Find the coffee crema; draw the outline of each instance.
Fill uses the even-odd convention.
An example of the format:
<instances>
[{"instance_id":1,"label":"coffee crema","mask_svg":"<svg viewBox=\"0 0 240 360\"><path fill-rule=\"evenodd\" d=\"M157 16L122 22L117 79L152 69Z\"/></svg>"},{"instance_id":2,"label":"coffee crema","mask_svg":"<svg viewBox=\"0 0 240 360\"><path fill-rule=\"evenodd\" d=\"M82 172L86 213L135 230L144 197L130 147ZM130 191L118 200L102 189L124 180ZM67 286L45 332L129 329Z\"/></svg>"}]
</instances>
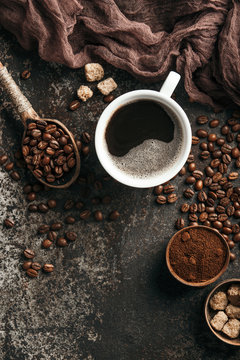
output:
<instances>
[{"instance_id":1,"label":"coffee crema","mask_svg":"<svg viewBox=\"0 0 240 360\"><path fill-rule=\"evenodd\" d=\"M170 116L158 102L150 100L139 100L129 103L116 110L112 116L106 129L105 138L111 160L117 167L128 175L135 178L145 178L153 176L158 176L166 171L176 163L180 156L182 145L182 129L178 120L174 115Z\"/></svg>"}]
</instances>

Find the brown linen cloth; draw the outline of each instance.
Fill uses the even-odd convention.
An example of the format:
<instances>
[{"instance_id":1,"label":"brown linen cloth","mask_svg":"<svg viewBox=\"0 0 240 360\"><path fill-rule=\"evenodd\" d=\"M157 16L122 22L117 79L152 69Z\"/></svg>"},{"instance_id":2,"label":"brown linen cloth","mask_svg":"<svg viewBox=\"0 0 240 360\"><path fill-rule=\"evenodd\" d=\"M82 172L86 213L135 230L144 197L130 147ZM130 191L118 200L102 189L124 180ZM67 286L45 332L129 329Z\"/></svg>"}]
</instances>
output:
<instances>
[{"instance_id":1,"label":"brown linen cloth","mask_svg":"<svg viewBox=\"0 0 240 360\"><path fill-rule=\"evenodd\" d=\"M159 0L0 0L0 24L14 34L25 49L37 48L40 56L45 60L61 63L73 68L80 67L98 57L119 68L126 70L141 79L148 81L157 81L165 78L170 69L176 68L178 72L185 76L185 89L193 100L213 106L215 110L220 110L232 100L240 106L240 0L167 0L163 1Z\"/></svg>"}]
</instances>

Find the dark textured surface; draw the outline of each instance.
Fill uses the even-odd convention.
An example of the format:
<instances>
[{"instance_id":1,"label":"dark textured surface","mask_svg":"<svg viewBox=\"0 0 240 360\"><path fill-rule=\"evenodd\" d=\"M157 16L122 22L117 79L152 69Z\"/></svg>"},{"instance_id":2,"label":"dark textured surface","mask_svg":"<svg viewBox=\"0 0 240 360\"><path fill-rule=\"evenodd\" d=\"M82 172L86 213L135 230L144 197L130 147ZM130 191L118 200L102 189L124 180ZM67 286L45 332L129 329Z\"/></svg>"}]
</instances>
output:
<instances>
[{"instance_id":1,"label":"dark textured surface","mask_svg":"<svg viewBox=\"0 0 240 360\"><path fill-rule=\"evenodd\" d=\"M92 218L87 222L78 220L75 225L68 225L68 229L75 229L79 238L66 248L41 249L41 242L45 237L36 234L38 225L63 218L68 214L75 214L77 218L79 211L75 210L62 213L64 198L82 199L82 185L76 184L66 191L51 191L38 194L37 202L54 197L58 200L57 208L45 214L31 214L26 210L27 202L22 191L22 185L33 180L28 171L20 170L22 178L19 183L13 182L5 171L0 171L1 197L0 224L7 215L15 220L15 228L8 230L1 227L0 281L1 285L0 358L5 360L40 359L102 360L239 359L239 351L216 340L206 326L203 311L204 300L213 285L203 289L192 289L180 285L168 274L164 258L166 245L174 230L173 224L178 214L182 198L174 205L160 207L155 204L151 189L140 190L126 187L113 181L104 181L104 186L99 195L109 194L114 198L111 204L91 207L93 209L102 209L105 216L112 210L118 209L121 215L117 222L96 223ZM96 123L105 105L100 94L95 90L95 85L90 85L94 90L95 96L74 113L67 111L69 102L75 98L76 90L84 81L83 69L71 70L61 66L44 62L33 53L27 53L21 49L12 36L1 30L0 37L0 58L7 67L39 115L60 119L78 136L86 129L93 135ZM6 151L13 159L13 151L19 148L22 132L22 125L15 115L5 94L0 93L1 139L1 152ZM55 272L48 276L41 273L38 279L28 279L21 269L22 251L25 247L33 248L37 254L36 260L42 263L46 261L55 264ZM147 85L139 82L126 73L104 65L107 75L112 76L118 84L116 95L139 88L159 89L161 84ZM181 86L176 90L177 100L187 113L194 129L196 116L206 112L213 119L216 115L211 110L189 102ZM83 162L82 172L93 171L100 180L106 175L98 163L92 143L90 156ZM231 264L222 278L239 277L239 250L236 246L234 250L238 259ZM20 80L19 73L29 67L33 76L27 81ZM182 179L178 177L172 182L180 192L185 186ZM226 119L226 113L217 115L221 120ZM88 208L91 200L83 199ZM92 190L90 198L99 194ZM194 152L199 151L196 145Z\"/></svg>"}]
</instances>

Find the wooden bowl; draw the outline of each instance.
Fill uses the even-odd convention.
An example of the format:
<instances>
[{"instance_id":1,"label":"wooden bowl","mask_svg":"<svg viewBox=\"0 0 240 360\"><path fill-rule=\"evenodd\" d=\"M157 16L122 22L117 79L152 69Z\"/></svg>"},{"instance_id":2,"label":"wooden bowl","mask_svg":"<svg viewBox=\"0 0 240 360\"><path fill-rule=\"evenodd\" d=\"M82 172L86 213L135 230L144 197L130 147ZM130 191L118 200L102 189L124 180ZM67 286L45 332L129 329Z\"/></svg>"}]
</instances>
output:
<instances>
[{"instance_id":1,"label":"wooden bowl","mask_svg":"<svg viewBox=\"0 0 240 360\"><path fill-rule=\"evenodd\" d=\"M201 225L197 225L199 226L189 226L182 229L175 233L171 239L170 240L166 249L166 263L169 270L173 277L180 282L186 285L194 287L203 287L212 283L216 281L226 270L228 266L230 258L230 251L227 242L220 233L216 230L212 228L205 226ZM171 265L169 255L171 245L177 235L185 231L194 228L203 228L217 235L224 245L224 246L226 250L226 260L224 265L220 272L214 277L208 280L201 282L191 282L181 278L174 270Z\"/></svg>"},{"instance_id":2,"label":"wooden bowl","mask_svg":"<svg viewBox=\"0 0 240 360\"><path fill-rule=\"evenodd\" d=\"M229 279L222 282L217 285L209 294L206 300L205 305L205 316L208 326L213 334L222 341L228 344L236 346L240 346L240 335L237 339L232 339L227 336L221 332L217 331L211 326L210 321L216 312L216 311L212 310L209 304L209 302L212 297L215 293L219 291L223 291L226 292L229 287L233 284L237 284L240 285L240 279L234 278L233 279Z\"/></svg>"}]
</instances>

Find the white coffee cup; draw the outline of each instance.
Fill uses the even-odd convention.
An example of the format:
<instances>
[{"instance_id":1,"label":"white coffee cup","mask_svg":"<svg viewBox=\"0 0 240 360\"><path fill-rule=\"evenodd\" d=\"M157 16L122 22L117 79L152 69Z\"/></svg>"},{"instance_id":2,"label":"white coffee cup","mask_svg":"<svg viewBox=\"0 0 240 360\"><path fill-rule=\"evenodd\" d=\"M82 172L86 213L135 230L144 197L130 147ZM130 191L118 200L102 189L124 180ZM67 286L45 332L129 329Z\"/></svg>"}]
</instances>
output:
<instances>
[{"instance_id":1,"label":"white coffee cup","mask_svg":"<svg viewBox=\"0 0 240 360\"><path fill-rule=\"evenodd\" d=\"M177 102L172 99L171 96L177 85L180 79L180 75L178 73L171 71L162 86L160 92L149 90L137 90L126 93L118 97L107 106L101 115L96 128L95 137L95 148L100 162L106 171L115 179L123 184L137 188L149 188L166 182L173 178L181 169L184 165L189 155L191 148L192 136L191 127L187 115ZM174 166L170 167L164 172L155 176L151 176L142 178L128 174L118 167L114 161L111 158L108 148L105 136L107 126L113 114L121 107L129 103L140 100L151 100L160 104L171 117L176 117L182 130L182 139L181 154L179 154L177 163L174 163Z\"/></svg>"}]
</instances>

